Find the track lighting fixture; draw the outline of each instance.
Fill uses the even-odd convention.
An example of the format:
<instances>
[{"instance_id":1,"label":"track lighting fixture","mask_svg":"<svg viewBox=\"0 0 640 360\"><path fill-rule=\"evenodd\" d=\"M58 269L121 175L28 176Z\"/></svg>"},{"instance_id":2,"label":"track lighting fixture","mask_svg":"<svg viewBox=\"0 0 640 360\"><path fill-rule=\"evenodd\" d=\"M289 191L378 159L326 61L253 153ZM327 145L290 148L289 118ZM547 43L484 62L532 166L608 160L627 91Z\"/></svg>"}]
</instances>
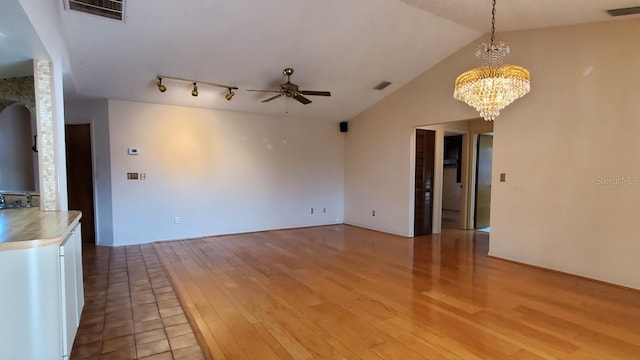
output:
<instances>
[{"instance_id":1,"label":"track lighting fixture","mask_svg":"<svg viewBox=\"0 0 640 360\"><path fill-rule=\"evenodd\" d=\"M197 84L195 81L193 84L193 89L191 93L192 96L197 97L198 95L198 89Z\"/></svg>"},{"instance_id":2,"label":"track lighting fixture","mask_svg":"<svg viewBox=\"0 0 640 360\"><path fill-rule=\"evenodd\" d=\"M227 85L201 81L193 80L168 76L160 76L160 75L156 77L156 81L155 83L159 91L162 93L166 92L167 88L162 82L165 80L169 80L178 82L189 83L193 85L191 93L192 97L197 97L199 94L198 86L207 85L205 86L218 87L228 89L228 93L224 95L228 101L232 99L235 94L233 90L237 90L239 88L237 87Z\"/></svg>"},{"instance_id":3,"label":"track lighting fixture","mask_svg":"<svg viewBox=\"0 0 640 360\"><path fill-rule=\"evenodd\" d=\"M225 97L229 102L232 99L235 94L235 92L233 92L231 87L229 88L228 89L229 92L226 95L225 93Z\"/></svg>"},{"instance_id":4,"label":"track lighting fixture","mask_svg":"<svg viewBox=\"0 0 640 360\"><path fill-rule=\"evenodd\" d=\"M162 84L162 77L158 77L156 83L157 86L159 91L162 93L163 93L167 90L166 86Z\"/></svg>"}]
</instances>

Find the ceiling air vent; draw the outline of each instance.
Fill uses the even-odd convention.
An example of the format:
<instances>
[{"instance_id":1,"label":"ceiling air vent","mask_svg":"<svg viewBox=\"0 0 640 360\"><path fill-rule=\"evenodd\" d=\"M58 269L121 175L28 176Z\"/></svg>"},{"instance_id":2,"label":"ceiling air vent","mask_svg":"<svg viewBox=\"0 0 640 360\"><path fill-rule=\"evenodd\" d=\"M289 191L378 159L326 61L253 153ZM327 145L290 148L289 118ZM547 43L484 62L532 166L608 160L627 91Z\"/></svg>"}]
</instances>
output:
<instances>
[{"instance_id":1,"label":"ceiling air vent","mask_svg":"<svg viewBox=\"0 0 640 360\"><path fill-rule=\"evenodd\" d=\"M618 16L623 16L627 15L640 14L640 6L635 7L624 8L616 9L611 9L606 11L610 14L610 15L615 17Z\"/></svg>"},{"instance_id":2,"label":"ceiling air vent","mask_svg":"<svg viewBox=\"0 0 640 360\"><path fill-rule=\"evenodd\" d=\"M68 9L108 18L122 21L124 18L124 0L65 0L67 10Z\"/></svg>"},{"instance_id":3,"label":"ceiling air vent","mask_svg":"<svg viewBox=\"0 0 640 360\"><path fill-rule=\"evenodd\" d=\"M393 83L390 82L388 81L383 81L374 87L375 90L380 90L380 91L384 89Z\"/></svg>"}]
</instances>

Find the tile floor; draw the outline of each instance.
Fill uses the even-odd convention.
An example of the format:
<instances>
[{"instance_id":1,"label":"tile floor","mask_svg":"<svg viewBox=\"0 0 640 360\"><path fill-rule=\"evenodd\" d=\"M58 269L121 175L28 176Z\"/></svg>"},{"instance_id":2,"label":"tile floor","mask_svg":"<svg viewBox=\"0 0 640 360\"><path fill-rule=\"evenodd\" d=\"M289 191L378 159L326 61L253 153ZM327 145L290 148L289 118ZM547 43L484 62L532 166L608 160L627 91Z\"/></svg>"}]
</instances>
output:
<instances>
[{"instance_id":1,"label":"tile floor","mask_svg":"<svg viewBox=\"0 0 640 360\"><path fill-rule=\"evenodd\" d=\"M72 360L144 359L149 360L199 360L205 358L156 254L153 245L145 245L114 248L86 246L83 252L83 258L85 286L85 305L71 356Z\"/></svg>"}]
</instances>

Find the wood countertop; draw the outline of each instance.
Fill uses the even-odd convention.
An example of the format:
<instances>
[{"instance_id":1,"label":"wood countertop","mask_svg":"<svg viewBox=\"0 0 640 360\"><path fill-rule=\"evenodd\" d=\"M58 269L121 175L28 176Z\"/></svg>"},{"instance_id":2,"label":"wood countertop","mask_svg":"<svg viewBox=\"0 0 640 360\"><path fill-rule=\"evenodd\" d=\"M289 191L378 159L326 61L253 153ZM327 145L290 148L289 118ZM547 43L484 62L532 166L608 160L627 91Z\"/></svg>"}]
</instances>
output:
<instances>
[{"instance_id":1,"label":"wood countertop","mask_svg":"<svg viewBox=\"0 0 640 360\"><path fill-rule=\"evenodd\" d=\"M30 248L55 244L63 241L80 221L81 215L81 211L42 211L38 208L22 208L18 209L10 209L0 210L0 251Z\"/></svg>"}]
</instances>

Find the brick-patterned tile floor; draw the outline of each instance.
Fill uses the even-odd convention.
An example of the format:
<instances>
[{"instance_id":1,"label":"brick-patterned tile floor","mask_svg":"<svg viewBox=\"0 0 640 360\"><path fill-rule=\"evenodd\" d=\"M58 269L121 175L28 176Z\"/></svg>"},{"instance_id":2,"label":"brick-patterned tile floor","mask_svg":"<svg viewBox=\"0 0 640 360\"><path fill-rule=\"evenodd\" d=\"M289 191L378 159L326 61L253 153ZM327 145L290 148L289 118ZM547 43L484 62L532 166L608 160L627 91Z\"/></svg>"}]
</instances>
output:
<instances>
[{"instance_id":1,"label":"brick-patterned tile floor","mask_svg":"<svg viewBox=\"0 0 640 360\"><path fill-rule=\"evenodd\" d=\"M71 356L73 360L141 359L150 360L196 360L205 359L200 347L156 254L152 244L112 248L104 247L85 246L83 253L85 304Z\"/></svg>"}]
</instances>

